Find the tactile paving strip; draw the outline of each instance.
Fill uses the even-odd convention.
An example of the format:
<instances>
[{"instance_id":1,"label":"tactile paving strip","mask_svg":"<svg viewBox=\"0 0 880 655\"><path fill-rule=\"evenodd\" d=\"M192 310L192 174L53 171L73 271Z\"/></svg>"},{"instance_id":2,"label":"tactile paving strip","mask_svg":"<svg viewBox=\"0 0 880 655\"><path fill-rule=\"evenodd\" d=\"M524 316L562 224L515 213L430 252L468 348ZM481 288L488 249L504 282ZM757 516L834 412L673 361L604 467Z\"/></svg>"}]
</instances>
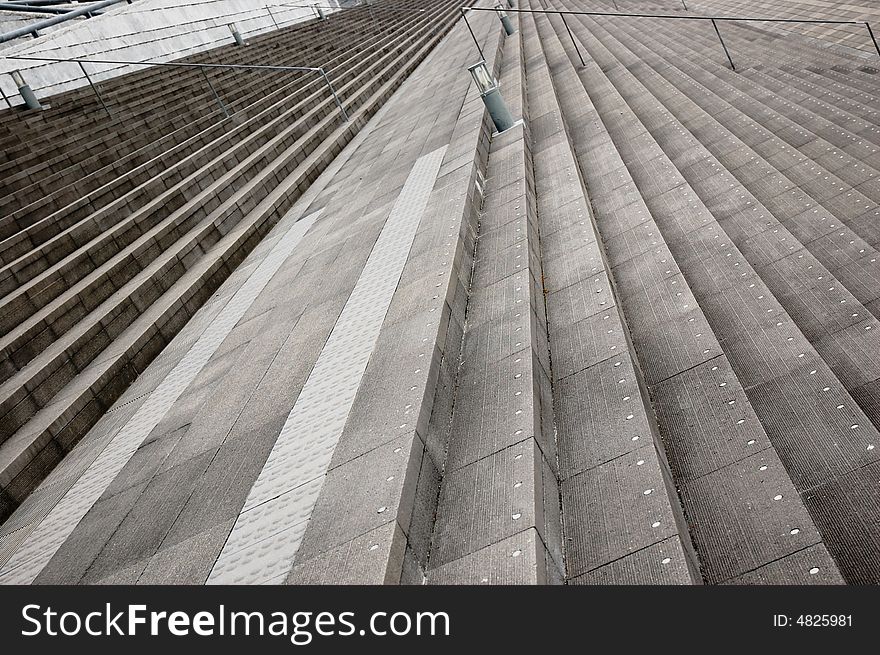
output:
<instances>
[{"instance_id":1,"label":"tactile paving strip","mask_svg":"<svg viewBox=\"0 0 880 655\"><path fill-rule=\"evenodd\" d=\"M263 469L254 484L236 523L208 579L210 584L267 582L291 569L315 498L304 498L313 494L312 483L323 478L326 473L401 275L447 148L443 146L417 159L405 183L383 230L344 308L294 406ZM252 535L273 533L280 517L289 515L292 506L305 517L300 525L256 543ZM271 501L275 508L262 513L260 507ZM261 565L252 567L249 562L258 556ZM259 519L251 517L260 511Z\"/></svg>"},{"instance_id":2,"label":"tactile paving strip","mask_svg":"<svg viewBox=\"0 0 880 655\"><path fill-rule=\"evenodd\" d=\"M100 496L210 359L315 222L322 210L318 210L293 224L205 330L194 345L76 481L69 490L38 524L31 535L0 569L0 584L28 584L34 580Z\"/></svg>"}]
</instances>

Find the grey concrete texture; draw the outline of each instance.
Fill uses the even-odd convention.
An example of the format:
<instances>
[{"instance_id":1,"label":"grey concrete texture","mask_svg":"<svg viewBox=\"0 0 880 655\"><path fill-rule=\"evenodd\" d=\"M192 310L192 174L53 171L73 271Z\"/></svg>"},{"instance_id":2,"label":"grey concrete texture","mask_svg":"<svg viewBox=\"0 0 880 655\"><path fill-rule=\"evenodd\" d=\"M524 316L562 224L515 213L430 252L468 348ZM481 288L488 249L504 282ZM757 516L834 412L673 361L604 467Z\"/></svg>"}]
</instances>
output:
<instances>
[{"instance_id":1,"label":"grey concrete texture","mask_svg":"<svg viewBox=\"0 0 880 655\"><path fill-rule=\"evenodd\" d=\"M320 157L297 154L292 150L292 141L283 143L279 134L273 142L281 152L282 157L273 164L268 145L261 145L259 150L243 145L250 156L239 160L235 171L229 171L223 180L213 180L214 198L219 198L221 202L214 202L204 191L193 199L188 197L189 205L175 214L175 222L164 221L161 236L147 238L147 234L133 244L141 255L132 259L122 253L109 259L113 249L99 248L94 244L81 246L80 251L87 247L95 251L91 257L99 264L105 263L118 267L128 262L138 261L141 266L145 266L150 255L155 250L170 246L174 239L169 237L177 232L166 232L172 225L176 230L187 229L193 225L191 216L200 219L207 215L213 222L199 233L202 240L194 250L192 242L185 247L175 244L178 249L178 260L168 268L160 267L146 267L144 275L161 276L161 286L166 289L191 266L199 264L198 257L213 246L220 237L228 236L226 247L232 250L218 253L226 268L217 271L221 275L195 276L198 285L208 285L207 287L179 285L184 294L183 298L187 316L175 311L158 335L165 341L172 336L185 318L193 312L200 302L219 282L223 274L228 272L228 265L237 263L260 236L266 232L274 220L279 219L279 212L294 199L289 189L294 186L297 193L301 192L303 184L313 179L316 167L326 165L331 155L338 151L338 146L331 142ZM334 129L337 122L325 111L318 113L314 110L303 119L313 128L308 132L295 125L290 130L292 136L299 138L300 150L317 146L321 138L332 134L338 139L350 139L354 133L347 129ZM54 370L46 367L44 363L36 362L27 370L36 372L44 378L43 386L37 387L32 373L21 372L19 384L23 384L26 377L30 380L29 384L34 390L34 401L42 405L67 381L75 375L75 371L69 367L62 369L65 374L46 377ZM85 280L94 279L88 284L100 284L98 295L93 298L90 291L76 288L66 293L71 299L74 293L85 299L86 310L90 310L107 297L116 288L108 283L110 279L105 271L99 275L97 271ZM163 344L155 341L148 344L149 348L139 347L134 355L125 352L125 357L132 357L136 367L143 367ZM20 410L15 415L15 420L4 423L13 430L39 407L31 402L22 404L20 400L16 403ZM73 275L71 282L88 273L88 267L79 272L80 268L70 269L76 262L84 261L81 255L65 263L61 261L53 270L52 276L60 275L61 267L66 266ZM232 196L233 172L239 178L248 170L258 172L257 179L249 179L245 189ZM136 234L130 228L114 227L114 231L121 240L118 246L125 247ZM111 405L120 386L127 383L121 378L112 388L106 389L101 401ZM272 190L264 185L267 177L274 176L276 182L289 173L285 187ZM366 73L361 73L359 80L366 84L358 93L363 97L365 89L376 90L378 82L369 78ZM44 284L39 295L40 303L35 309L50 301L59 293L60 289L47 293ZM376 60L372 70L377 70L391 60L391 55L403 51L398 49ZM75 345L69 345L64 355L72 357L74 362L83 354L81 349L71 350ZM233 228L234 223L244 218L244 214L252 210L260 210L263 214L250 217L240 225ZM269 197L258 203L251 194L265 189ZM60 332L62 345L78 335L76 331L66 334ZM419 59L415 57L397 79L401 78L418 63ZM364 110L366 115L375 110L376 99L366 104ZM114 328L115 323L106 327L110 338L116 336L117 330L126 327ZM129 306L128 316L125 320L130 323L137 316L133 306ZM81 436L70 427L70 437L63 438L72 443ZM126 266L127 276L137 275L137 267ZM87 321L96 321L102 326L108 319L88 317ZM88 427L87 417L83 414L79 424ZM355 81L343 84L352 90L356 90ZM107 242L108 234L102 234L97 241ZM352 106L357 106L357 94L351 98ZM92 345L93 352L90 356L95 356L98 350ZM261 164L271 165L261 171ZM10 312L4 315L15 317L15 312ZM391 90L386 84L386 97ZM316 131L321 124L324 132ZM123 278L118 284L122 284L129 278ZM92 344L101 343L92 338ZM151 208L159 206L153 201ZM96 225L93 221L86 224L91 226ZM424 21L418 24L424 28ZM108 307L113 307L110 299ZM151 224L138 228L144 229ZM278 155L279 150L273 152Z\"/></svg>"},{"instance_id":2,"label":"grey concrete texture","mask_svg":"<svg viewBox=\"0 0 880 655\"><path fill-rule=\"evenodd\" d=\"M27 203L0 220L0 291L9 299L0 366L2 432L0 510L12 516L0 529L0 581L81 583L458 584L834 584L880 582L876 476L880 419L880 182L877 83L850 54L800 41L731 27L740 74L727 70L713 39L667 20L654 31L583 16L570 19L571 37L557 16L515 15L518 31L505 39L492 15L470 15L505 100L521 124L496 135L464 68L471 60L469 35L460 21L447 38L403 30L376 56L341 73L357 115L350 126L335 125L328 102L304 93L243 115L241 125L181 132L161 145L127 139L115 174L77 138L63 144L57 174L13 143L23 169L3 189ZM275 497L249 502L284 428L371 258L416 161L443 146L446 151L374 343L323 466ZM100 459L231 298L280 240L275 225L291 207L325 211L203 366L116 470ZM176 218L152 223L143 202L163 194ZM138 147L172 164L167 175L133 154ZM297 122L276 139L268 129L293 116ZM94 143L110 144L118 134L101 128ZM104 470L87 494L80 480ZM87 178L79 187L63 176L77 170ZM70 211L68 220L48 229L49 218ZM576 9L569 0L550 0L550 7ZM406 72L384 76L405 60Z\"/></svg>"},{"instance_id":3,"label":"grey concrete texture","mask_svg":"<svg viewBox=\"0 0 880 655\"><path fill-rule=\"evenodd\" d=\"M699 214L698 213L695 217L695 218L699 218ZM680 207L684 208L683 206L679 205ZM655 210L651 209L653 210L651 211L657 211ZM672 199L670 196L669 199ZM681 225L680 221L679 224L680 225ZM678 253L675 254L678 255ZM638 157L637 160L638 162Z\"/></svg>"},{"instance_id":4,"label":"grey concrete texture","mask_svg":"<svg viewBox=\"0 0 880 655\"><path fill-rule=\"evenodd\" d=\"M222 362L209 366L196 382L199 394L189 394L166 416L162 425L157 426L158 435L147 442L131 463L124 475L132 474L147 478L154 472L161 475L163 470L172 470L172 461L187 461L194 457L212 452L214 474L209 470L205 472L203 481L211 487L211 493L206 495L195 489L167 537L144 540L146 548L170 547L194 538L203 531L230 520L229 510L237 513L235 491L230 495L214 494L225 476L227 488L233 477L240 482L234 482L245 494L252 478L248 479L248 469L252 477L261 465L259 451L240 443L232 424L237 424L250 435L261 435L265 438L277 433L277 423L284 415L274 411L270 405L281 406L290 402L286 397L264 392L259 383L291 389L294 399L298 378L300 387L310 365L308 359L296 358L303 363L303 368L277 365L277 372L273 375L271 364L277 357L287 357L280 349L285 342L292 354L309 345L301 339L291 339L292 326L300 325L319 339L312 342L319 349L323 341L320 336L320 324L313 321L323 315L320 311L306 312L303 323L298 322L302 309L292 316L286 306L269 315L266 303L255 303L252 316L248 316L219 355L240 364L231 369L222 387L218 384L211 389L210 377L223 377L217 368ZM225 399L243 397L246 402L220 403L219 407L230 410L221 415L208 409L212 404L205 398L212 395ZM356 274L357 258L350 255L357 251L353 235L348 250L348 269ZM242 460L233 466L236 457L246 456L248 449L255 458L241 470ZM252 362L259 361L259 350L252 347L258 340L265 353L262 366L252 367ZM204 511L208 505L225 505L228 509L219 512ZM179 440L173 430L179 426L187 434ZM335 320L335 315L325 312L329 325ZM167 432L175 435L166 439L157 436ZM245 380L240 377L236 368L246 372ZM308 289L309 279L303 279L302 288ZM273 346L272 333L281 338ZM216 503L217 498L226 498L226 503ZM313 270L324 270L330 262ZM339 280L346 285L346 276L342 275ZM323 308L331 309L333 305L329 301ZM257 320L271 328L259 327ZM255 422L247 417L252 410ZM345 270L335 265L334 271ZM289 300L295 305L296 297ZM415 59L412 66L419 62Z\"/></svg>"},{"instance_id":5,"label":"grey concrete texture","mask_svg":"<svg viewBox=\"0 0 880 655\"><path fill-rule=\"evenodd\" d=\"M286 584L398 584L402 579L407 539L396 522L392 521L367 532L351 540L329 549L311 559L298 563L284 580Z\"/></svg>"},{"instance_id":6,"label":"grey concrete texture","mask_svg":"<svg viewBox=\"0 0 880 655\"><path fill-rule=\"evenodd\" d=\"M475 118L465 102L452 129L447 131L451 138L427 212L423 218L371 358L333 458L330 474L296 559L292 580L323 579L326 564L344 556L348 558L346 567L358 569L360 559L373 560L372 551L350 550L364 532L394 521L402 548L392 550L406 561L406 565L388 560L381 570L400 581L402 577L421 581L427 564L439 476L444 461L455 376L461 345L477 218L473 203L480 200L474 190L478 181L484 179L485 163L478 154L487 123ZM361 496L366 488L390 496L354 514L340 500L340 488L329 483L347 476L363 476L363 485L351 491ZM387 440L402 432L411 446L405 449L406 474L379 475L374 462L388 447ZM489 36L489 43L498 43L496 35ZM389 403L399 410L389 413ZM382 549L390 559L393 551ZM398 387L386 385L390 378Z\"/></svg>"}]
</instances>

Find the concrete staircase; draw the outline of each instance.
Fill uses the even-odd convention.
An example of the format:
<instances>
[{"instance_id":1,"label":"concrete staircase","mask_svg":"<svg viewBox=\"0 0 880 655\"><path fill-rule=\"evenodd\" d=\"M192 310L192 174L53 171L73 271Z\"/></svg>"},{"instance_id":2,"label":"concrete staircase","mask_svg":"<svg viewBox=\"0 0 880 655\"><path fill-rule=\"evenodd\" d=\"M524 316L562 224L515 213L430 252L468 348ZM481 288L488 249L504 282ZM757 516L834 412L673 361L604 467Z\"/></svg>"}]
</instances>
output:
<instances>
[{"instance_id":1,"label":"concrete staircase","mask_svg":"<svg viewBox=\"0 0 880 655\"><path fill-rule=\"evenodd\" d=\"M853 97L876 98L869 72L857 76L858 86L803 83L794 58L784 60L785 70L757 63L770 50L745 30L729 39L736 54L754 53L743 75L731 72L713 34L691 34L690 23L568 16L572 38L558 15L519 14L517 34L506 40L500 81L506 100L524 124L494 138L491 147L449 452L441 488L427 582L566 582L574 584L712 584L877 582L878 533L858 526L877 524L878 494L865 486L876 470L878 366L876 219L876 113L855 110ZM853 59L807 48L816 71ZM574 3L547 0L522 4L523 8L578 10Z\"/></svg>"},{"instance_id":2,"label":"concrete staircase","mask_svg":"<svg viewBox=\"0 0 880 655\"><path fill-rule=\"evenodd\" d=\"M569 17L569 24L588 64L582 67L559 19L536 16L542 43L564 53L554 74L561 103L583 125L583 106L591 106L604 134L577 131L572 139L629 324L636 356L642 363L661 438L704 580L711 583L762 581L876 581L878 573L864 553L877 548L877 534L851 530L851 522L875 524L877 497L864 498L864 481L876 460L877 424L875 381L878 377L876 295L864 282L878 275L872 235L876 187L870 125L866 119L845 118L829 97L818 102L779 83L764 88L728 70L711 34L698 34L676 22ZM545 2L543 7L575 9L569 2ZM624 166L609 171L616 150ZM734 52L748 45L733 38ZM620 214L633 222L620 226Z\"/></svg>"},{"instance_id":3,"label":"concrete staircase","mask_svg":"<svg viewBox=\"0 0 880 655\"><path fill-rule=\"evenodd\" d=\"M265 64L322 64L354 120L346 123L323 81L313 74L271 74L210 73L232 116L224 118L198 70L156 69L105 84L116 112L112 120L97 111L96 102L80 90L51 100L52 109L41 113L5 112L2 118L9 150L4 168L16 174L5 178L2 226L0 410L0 516L5 518L67 453L163 347L376 110L449 27L455 14L451 3L441 3L412 21L393 11L379 17L384 28L377 33L367 10L354 10L324 23L316 21L272 34L245 48L231 47L193 58L197 62Z\"/></svg>"},{"instance_id":4,"label":"concrete staircase","mask_svg":"<svg viewBox=\"0 0 880 655\"><path fill-rule=\"evenodd\" d=\"M363 14L285 30L228 56L257 53L262 64L326 54L352 121L346 124L317 80L295 74L273 76L280 88L264 99L265 81L216 73L215 83L237 111L226 120L205 93L173 132L161 127L181 113L159 102L126 122L76 114L83 95L52 106L99 131L57 152L63 169L40 173L39 161L52 147L37 136L46 115L4 117L34 125L7 131L23 174L7 181L2 258L2 481L8 521L0 528L0 582L543 584L849 584L880 583L880 494L877 489L880 412L880 121L877 77L862 55L747 27L723 27L739 72L732 72L713 32L682 21L546 15L510 12L517 33L504 38L494 14L470 12L471 25L517 125L497 135L464 68L478 57L461 20L429 55L458 15L451 1L407 21L392 12L376 34ZM303 220L303 240L224 328L223 313ZM201 333L216 329L223 336L172 400L162 400L167 381L182 378ZM578 10L574 0L521 0L521 8ZM102 160L93 149L105 140L129 149L116 161ZM161 94L174 76L151 70L141 76ZM342 28L364 36L342 50L333 49ZM423 58L424 63L380 112L382 103Z\"/></svg>"}]
</instances>

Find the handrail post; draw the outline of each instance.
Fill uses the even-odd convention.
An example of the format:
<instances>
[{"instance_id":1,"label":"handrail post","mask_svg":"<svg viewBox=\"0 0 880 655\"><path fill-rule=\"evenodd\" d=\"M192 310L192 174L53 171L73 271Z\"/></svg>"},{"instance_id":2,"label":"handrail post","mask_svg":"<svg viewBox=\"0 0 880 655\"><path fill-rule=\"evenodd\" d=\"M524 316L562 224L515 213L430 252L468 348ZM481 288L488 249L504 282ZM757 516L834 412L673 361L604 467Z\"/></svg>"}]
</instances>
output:
<instances>
[{"instance_id":1,"label":"handrail post","mask_svg":"<svg viewBox=\"0 0 880 655\"><path fill-rule=\"evenodd\" d=\"M585 66L585 62L578 45L569 27L566 19L564 14L560 12L559 15L567 31L573 45L576 51L581 62L581 66Z\"/></svg>"},{"instance_id":2,"label":"handrail post","mask_svg":"<svg viewBox=\"0 0 880 655\"><path fill-rule=\"evenodd\" d=\"M878 42L869 23L866 20L865 25L871 38L875 48L880 57L880 45L878 45Z\"/></svg>"},{"instance_id":3,"label":"handrail post","mask_svg":"<svg viewBox=\"0 0 880 655\"><path fill-rule=\"evenodd\" d=\"M685 0L681 0L681 2L685 11L689 11L689 10L685 2Z\"/></svg>"},{"instance_id":4,"label":"handrail post","mask_svg":"<svg viewBox=\"0 0 880 655\"><path fill-rule=\"evenodd\" d=\"M280 29L279 25L273 13L268 5L265 7L272 20L273 24L275 25L276 31Z\"/></svg>"},{"instance_id":5,"label":"handrail post","mask_svg":"<svg viewBox=\"0 0 880 655\"><path fill-rule=\"evenodd\" d=\"M11 102L1 87L0 89L0 94L2 94L3 99L6 103L8 107L8 108L12 109L13 107L12 103Z\"/></svg>"},{"instance_id":6,"label":"handrail post","mask_svg":"<svg viewBox=\"0 0 880 655\"><path fill-rule=\"evenodd\" d=\"M732 70L736 71L735 65L727 48L724 42L717 24L716 20L714 18L710 18L711 22L729 62Z\"/></svg>"},{"instance_id":7,"label":"handrail post","mask_svg":"<svg viewBox=\"0 0 880 655\"><path fill-rule=\"evenodd\" d=\"M341 111L344 121L346 122L350 120L349 116L344 107L323 67L316 69L323 78L333 97L337 106Z\"/></svg>"},{"instance_id":8,"label":"handrail post","mask_svg":"<svg viewBox=\"0 0 880 655\"><path fill-rule=\"evenodd\" d=\"M362 3L365 2L368 8L371 19L376 26L378 27L378 23L377 23L373 9L373 5L371 0L362 0Z\"/></svg>"},{"instance_id":9,"label":"handrail post","mask_svg":"<svg viewBox=\"0 0 880 655\"><path fill-rule=\"evenodd\" d=\"M485 61L485 57L479 43L477 38L474 33L472 29L466 14L465 8L461 7L460 6L460 10L471 36L480 55L481 60Z\"/></svg>"},{"instance_id":10,"label":"handrail post","mask_svg":"<svg viewBox=\"0 0 880 655\"><path fill-rule=\"evenodd\" d=\"M228 109L216 90L207 73L205 67L200 67L204 77L207 82L210 89L221 108L226 118L229 118L230 116Z\"/></svg>"},{"instance_id":11,"label":"handrail post","mask_svg":"<svg viewBox=\"0 0 880 655\"><path fill-rule=\"evenodd\" d=\"M618 12L620 11L618 6L616 0L612 0L612 3L615 11Z\"/></svg>"},{"instance_id":12,"label":"handrail post","mask_svg":"<svg viewBox=\"0 0 880 655\"><path fill-rule=\"evenodd\" d=\"M83 62L79 61L81 62L77 62L82 72L86 78L90 86L97 97L104 110L112 120L113 116L103 99L100 93L95 85L92 80L85 67Z\"/></svg>"}]
</instances>

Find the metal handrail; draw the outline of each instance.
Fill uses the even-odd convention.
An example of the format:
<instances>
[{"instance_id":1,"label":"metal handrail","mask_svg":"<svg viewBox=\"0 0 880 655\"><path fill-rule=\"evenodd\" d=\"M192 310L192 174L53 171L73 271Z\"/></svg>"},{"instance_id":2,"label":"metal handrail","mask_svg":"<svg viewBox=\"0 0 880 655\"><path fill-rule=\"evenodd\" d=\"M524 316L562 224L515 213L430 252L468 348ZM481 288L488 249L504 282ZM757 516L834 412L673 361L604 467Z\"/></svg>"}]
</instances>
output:
<instances>
[{"instance_id":1,"label":"metal handrail","mask_svg":"<svg viewBox=\"0 0 880 655\"><path fill-rule=\"evenodd\" d=\"M72 63L77 63L80 67L107 114L112 118L112 115L98 90L85 68L84 63L101 64L155 66L193 68L201 68L214 96L227 118L229 117L229 112L207 75L205 69L211 68L234 69L296 71L315 72L323 79L343 117L344 121L348 121L349 117L336 91L323 67L291 66L228 64L207 64L168 62L145 62L97 59L61 58L25 56L15 56L9 55L7 59Z\"/></svg>"},{"instance_id":2,"label":"metal handrail","mask_svg":"<svg viewBox=\"0 0 880 655\"><path fill-rule=\"evenodd\" d=\"M865 25L879 57L880 55L880 46L868 21L808 19L792 19L716 16L654 14L622 13L547 9L541 10L504 8L504 12L559 15L566 27L582 64L584 60L580 49L576 43L565 19L565 15L622 17L629 18L647 18L685 20L703 20L710 21L718 38L732 69L736 71L735 65L720 32L716 21L760 22L826 24L851 25ZM467 19L467 10L476 11L499 11L495 8L483 7L474 7L462 6L460 10L464 18L481 58L485 58Z\"/></svg>"},{"instance_id":3,"label":"metal handrail","mask_svg":"<svg viewBox=\"0 0 880 655\"><path fill-rule=\"evenodd\" d=\"M63 15L69 13L72 9L45 5L33 5L20 2L0 2L0 10L10 12L57 15Z\"/></svg>"},{"instance_id":4,"label":"metal handrail","mask_svg":"<svg viewBox=\"0 0 880 655\"><path fill-rule=\"evenodd\" d=\"M39 36L39 30L59 24L87 14L91 14L106 7L123 2L131 4L132 0L103 0L68 12L62 15L56 16L0 35L0 44L7 42L16 38L30 34L35 37Z\"/></svg>"}]
</instances>

